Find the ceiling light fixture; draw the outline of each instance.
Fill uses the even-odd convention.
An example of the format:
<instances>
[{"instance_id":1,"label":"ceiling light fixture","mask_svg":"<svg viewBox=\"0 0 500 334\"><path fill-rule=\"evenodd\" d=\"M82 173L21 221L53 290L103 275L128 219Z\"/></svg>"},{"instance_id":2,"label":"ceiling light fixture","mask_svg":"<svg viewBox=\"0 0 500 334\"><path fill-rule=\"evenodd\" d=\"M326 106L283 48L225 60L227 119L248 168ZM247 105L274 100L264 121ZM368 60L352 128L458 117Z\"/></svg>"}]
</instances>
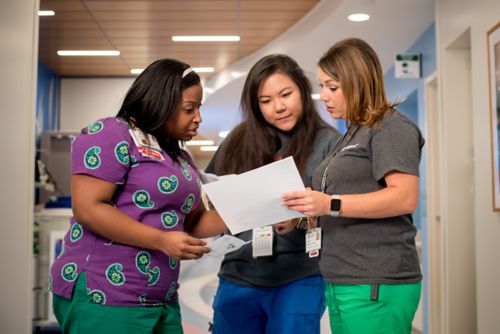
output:
<instances>
[{"instance_id":1,"label":"ceiling light fixture","mask_svg":"<svg viewBox=\"0 0 500 334\"><path fill-rule=\"evenodd\" d=\"M224 138L226 138L230 131L221 131L218 133L219 137Z\"/></svg>"},{"instance_id":2,"label":"ceiling light fixture","mask_svg":"<svg viewBox=\"0 0 500 334\"><path fill-rule=\"evenodd\" d=\"M55 14L55 12L51 10L39 10L38 13L39 16L54 16Z\"/></svg>"},{"instance_id":3,"label":"ceiling light fixture","mask_svg":"<svg viewBox=\"0 0 500 334\"><path fill-rule=\"evenodd\" d=\"M201 146L200 149L201 151L208 152L213 152L217 151L218 147L219 146Z\"/></svg>"},{"instance_id":4,"label":"ceiling light fixture","mask_svg":"<svg viewBox=\"0 0 500 334\"><path fill-rule=\"evenodd\" d=\"M240 36L235 36L237 35L231 36L189 36L185 35L187 36L172 36L172 41L177 42L236 42L240 41Z\"/></svg>"},{"instance_id":5,"label":"ceiling light fixture","mask_svg":"<svg viewBox=\"0 0 500 334\"><path fill-rule=\"evenodd\" d=\"M186 144L188 146L199 146L214 145L214 141L212 140L189 140L191 141L187 141Z\"/></svg>"},{"instance_id":6,"label":"ceiling light fixture","mask_svg":"<svg viewBox=\"0 0 500 334\"><path fill-rule=\"evenodd\" d=\"M370 19L370 17L368 14L362 13L356 13L348 16L348 18L350 21L357 22L361 22L366 21Z\"/></svg>"},{"instance_id":7,"label":"ceiling light fixture","mask_svg":"<svg viewBox=\"0 0 500 334\"><path fill-rule=\"evenodd\" d=\"M202 73L209 73L214 72L214 68L212 67L193 67L193 69L195 72Z\"/></svg>"},{"instance_id":8,"label":"ceiling light fixture","mask_svg":"<svg viewBox=\"0 0 500 334\"><path fill-rule=\"evenodd\" d=\"M116 50L58 50L57 53L60 56L118 56L120 55L120 51Z\"/></svg>"},{"instance_id":9,"label":"ceiling light fixture","mask_svg":"<svg viewBox=\"0 0 500 334\"><path fill-rule=\"evenodd\" d=\"M214 72L214 68L212 67L194 67L193 70L198 73L209 73ZM131 74L140 74L145 69L141 68L135 68L130 70Z\"/></svg>"}]
</instances>

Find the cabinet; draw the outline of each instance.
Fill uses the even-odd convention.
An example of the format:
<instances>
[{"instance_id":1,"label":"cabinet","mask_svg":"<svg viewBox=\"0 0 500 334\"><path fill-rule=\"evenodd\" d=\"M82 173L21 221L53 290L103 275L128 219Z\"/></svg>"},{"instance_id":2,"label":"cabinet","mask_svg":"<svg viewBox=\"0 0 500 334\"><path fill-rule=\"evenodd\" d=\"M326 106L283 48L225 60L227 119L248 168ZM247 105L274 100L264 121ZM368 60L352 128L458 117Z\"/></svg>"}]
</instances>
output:
<instances>
[{"instance_id":1,"label":"cabinet","mask_svg":"<svg viewBox=\"0 0 500 334\"><path fill-rule=\"evenodd\" d=\"M36 212L34 216L35 234L34 257L35 255L34 286L34 319L50 322L57 322L52 312L52 300L51 295L48 290L48 276L51 263L60 250L62 239L69 228L72 215L72 210L68 208L55 208L51 209L42 209Z\"/></svg>"}]
</instances>

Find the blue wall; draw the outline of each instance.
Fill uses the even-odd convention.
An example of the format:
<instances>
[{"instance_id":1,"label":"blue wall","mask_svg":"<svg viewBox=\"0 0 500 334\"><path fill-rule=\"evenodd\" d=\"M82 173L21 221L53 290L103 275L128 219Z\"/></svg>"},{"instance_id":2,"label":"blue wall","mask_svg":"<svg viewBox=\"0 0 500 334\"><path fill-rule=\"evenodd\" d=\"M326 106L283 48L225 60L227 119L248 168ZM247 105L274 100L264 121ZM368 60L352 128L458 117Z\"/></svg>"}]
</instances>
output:
<instances>
[{"instance_id":1,"label":"blue wall","mask_svg":"<svg viewBox=\"0 0 500 334\"><path fill-rule=\"evenodd\" d=\"M60 107L59 105L60 97L60 77L43 63L39 62L38 64L36 112L36 138L37 148L39 148L39 141L41 133L45 130L58 130L60 126L60 115L59 111Z\"/></svg>"},{"instance_id":2,"label":"blue wall","mask_svg":"<svg viewBox=\"0 0 500 334\"><path fill-rule=\"evenodd\" d=\"M418 52L421 56L421 79L396 79L394 66L386 73L384 78L389 100L402 99L407 99L400 105L399 109L406 114L417 123L426 137L425 107L424 97L425 80L436 72L436 51L435 26L433 23L416 41L409 49L401 53L413 54ZM421 162L419 184L420 189L419 194L419 205L414 215L415 226L420 230L422 238L422 265L424 274L423 287L423 316L424 320L423 329L423 334L428 333L428 311L427 307L429 298L428 293L428 279L427 275L429 266L428 242L427 211L426 200L427 202L426 169L426 156L424 150Z\"/></svg>"}]
</instances>

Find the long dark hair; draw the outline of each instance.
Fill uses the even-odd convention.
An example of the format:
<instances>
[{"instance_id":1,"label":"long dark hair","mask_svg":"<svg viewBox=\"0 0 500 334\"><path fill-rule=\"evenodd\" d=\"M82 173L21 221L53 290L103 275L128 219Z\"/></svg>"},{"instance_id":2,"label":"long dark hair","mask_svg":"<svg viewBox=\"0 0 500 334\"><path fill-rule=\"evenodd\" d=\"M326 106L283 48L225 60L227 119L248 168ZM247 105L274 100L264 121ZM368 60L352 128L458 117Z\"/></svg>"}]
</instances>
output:
<instances>
[{"instance_id":1,"label":"long dark hair","mask_svg":"<svg viewBox=\"0 0 500 334\"><path fill-rule=\"evenodd\" d=\"M231 133L222 146L220 152L223 158L215 160L215 172L220 175L234 173L241 173L275 161L277 152L281 149L283 157L293 156L300 172L304 176L307 159L312 149L316 134L318 129L329 126L319 117L311 96L311 84L295 60L284 54L273 54L261 58L251 69L246 79L242 93L240 104L244 119ZM285 147L281 148L281 142L278 134L280 130L267 123L263 116L259 105L258 92L261 84L274 73L281 73L287 75L300 89L303 112L294 129L288 133L289 139Z\"/></svg>"},{"instance_id":2,"label":"long dark hair","mask_svg":"<svg viewBox=\"0 0 500 334\"><path fill-rule=\"evenodd\" d=\"M190 67L188 64L174 59L161 59L152 63L138 76L129 89L119 110L117 116L123 118L133 125L145 132L154 135L162 148L172 159L177 160L179 156L183 155L177 139L169 137L166 133L163 125L171 119L176 111L176 109L182 98L182 91L192 86L200 84L200 77L193 71L183 76L184 71Z\"/></svg>"}]
</instances>

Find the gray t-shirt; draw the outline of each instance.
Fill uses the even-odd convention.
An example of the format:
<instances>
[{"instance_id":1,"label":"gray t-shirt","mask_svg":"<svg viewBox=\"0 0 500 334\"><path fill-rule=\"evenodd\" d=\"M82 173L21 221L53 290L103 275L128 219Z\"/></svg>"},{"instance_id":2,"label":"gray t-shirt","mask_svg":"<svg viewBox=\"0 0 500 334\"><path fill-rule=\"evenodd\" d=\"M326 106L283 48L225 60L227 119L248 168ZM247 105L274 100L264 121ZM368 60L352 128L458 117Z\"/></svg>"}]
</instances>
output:
<instances>
[{"instance_id":1,"label":"gray t-shirt","mask_svg":"<svg viewBox=\"0 0 500 334\"><path fill-rule=\"evenodd\" d=\"M314 275L320 275L318 264L318 257L311 259L305 251L305 231L296 229L285 235L274 234L273 245L273 256L253 258L251 244L246 245L236 251L227 254L224 258L218 275L234 284L242 286L270 288L282 286L298 279ZM339 133L334 128L322 128L316 135L313 149L307 161L306 168L306 174L303 178L304 185L309 188L312 184L312 177L316 168L330 152L339 137ZM206 169L206 172L214 173L215 160L224 158L219 150ZM238 238L247 241L252 239L252 230L236 234ZM286 136L280 136L282 142L286 141Z\"/></svg>"},{"instance_id":2,"label":"gray t-shirt","mask_svg":"<svg viewBox=\"0 0 500 334\"><path fill-rule=\"evenodd\" d=\"M413 224L411 214L379 219L363 219L325 216L320 218L320 225L323 231L323 240L320 263L321 272L327 282L341 284L387 284L412 283L420 281L422 277L415 242L416 229ZM380 127L351 127L346 135L339 142L333 152L339 152L324 160L313 177L313 188L320 191L324 175L326 182L325 194L358 194L376 191L386 187L384 177L388 172L397 171L418 176L422 148L424 144L423 136L417 126L403 114L397 110L383 118ZM328 168L325 176L325 169L328 164Z\"/></svg>"}]
</instances>

